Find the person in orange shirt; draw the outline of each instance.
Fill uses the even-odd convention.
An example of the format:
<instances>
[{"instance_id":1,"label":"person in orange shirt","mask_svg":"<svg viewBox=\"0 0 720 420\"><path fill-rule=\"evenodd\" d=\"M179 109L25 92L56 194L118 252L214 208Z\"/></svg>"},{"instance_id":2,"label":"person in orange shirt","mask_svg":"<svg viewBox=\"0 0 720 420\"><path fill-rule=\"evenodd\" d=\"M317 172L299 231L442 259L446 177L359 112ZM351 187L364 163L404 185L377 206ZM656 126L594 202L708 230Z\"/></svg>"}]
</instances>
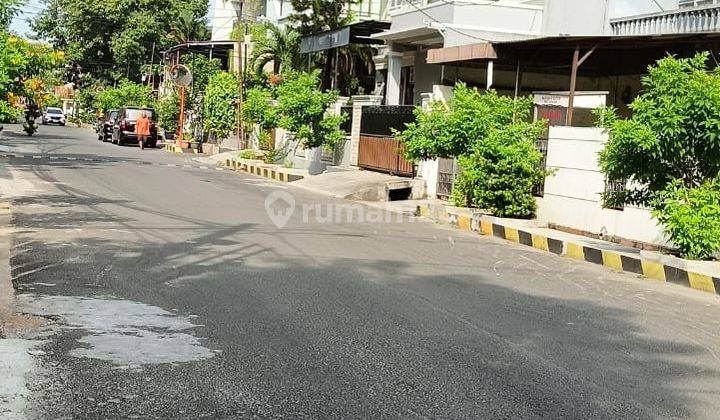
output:
<instances>
[{"instance_id":1,"label":"person in orange shirt","mask_svg":"<svg viewBox=\"0 0 720 420\"><path fill-rule=\"evenodd\" d=\"M136 134L138 138L140 149L143 150L147 138L150 134L150 120L147 115L147 112L143 111L138 119L137 119L135 127Z\"/></svg>"}]
</instances>

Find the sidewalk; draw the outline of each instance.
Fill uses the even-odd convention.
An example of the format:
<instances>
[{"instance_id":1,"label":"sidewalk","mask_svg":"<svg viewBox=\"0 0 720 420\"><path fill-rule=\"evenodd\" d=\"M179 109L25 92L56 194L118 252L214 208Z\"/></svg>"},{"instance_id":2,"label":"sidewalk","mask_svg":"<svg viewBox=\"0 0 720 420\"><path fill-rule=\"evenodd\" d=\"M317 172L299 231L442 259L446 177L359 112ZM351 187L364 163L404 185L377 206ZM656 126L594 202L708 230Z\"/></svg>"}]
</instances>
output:
<instances>
[{"instance_id":1,"label":"sidewalk","mask_svg":"<svg viewBox=\"0 0 720 420\"><path fill-rule=\"evenodd\" d=\"M417 180L367 170L334 168L317 175L309 175L308 171L303 169L286 168L276 164L268 164L258 160L241 159L237 157L238 152L232 151L209 156L203 156L193 157L194 161L208 165L222 166L234 170L238 170L284 182L291 182L296 186L314 192L333 197L364 202L382 202L389 201L392 194L401 192L411 199L417 199L425 195L424 182Z\"/></svg>"}]
</instances>

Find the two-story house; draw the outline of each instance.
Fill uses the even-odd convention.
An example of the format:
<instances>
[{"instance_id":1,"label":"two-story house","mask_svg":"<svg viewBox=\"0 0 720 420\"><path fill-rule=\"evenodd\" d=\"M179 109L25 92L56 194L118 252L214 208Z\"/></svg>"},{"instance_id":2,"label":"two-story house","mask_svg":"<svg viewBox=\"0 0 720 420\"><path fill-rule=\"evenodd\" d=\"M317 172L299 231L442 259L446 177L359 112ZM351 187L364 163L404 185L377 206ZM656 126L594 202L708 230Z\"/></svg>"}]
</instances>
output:
<instances>
[{"instance_id":1,"label":"two-story house","mask_svg":"<svg viewBox=\"0 0 720 420\"><path fill-rule=\"evenodd\" d=\"M253 9L248 2L243 13L243 18L253 21L267 21L282 26L288 23L286 18L294 12L290 0L264 0L255 4ZM211 14L212 40L228 40L233 27L238 18L239 12L236 4L227 0L212 0ZM357 21L372 20L382 20L386 18L389 0L364 0L349 6L348 11Z\"/></svg>"},{"instance_id":2,"label":"two-story house","mask_svg":"<svg viewBox=\"0 0 720 420\"><path fill-rule=\"evenodd\" d=\"M648 13L638 15L618 17L611 20L612 33L616 35L646 35L679 34L711 32L716 32L720 30L720 0L678 0L671 7Z\"/></svg>"}]
</instances>

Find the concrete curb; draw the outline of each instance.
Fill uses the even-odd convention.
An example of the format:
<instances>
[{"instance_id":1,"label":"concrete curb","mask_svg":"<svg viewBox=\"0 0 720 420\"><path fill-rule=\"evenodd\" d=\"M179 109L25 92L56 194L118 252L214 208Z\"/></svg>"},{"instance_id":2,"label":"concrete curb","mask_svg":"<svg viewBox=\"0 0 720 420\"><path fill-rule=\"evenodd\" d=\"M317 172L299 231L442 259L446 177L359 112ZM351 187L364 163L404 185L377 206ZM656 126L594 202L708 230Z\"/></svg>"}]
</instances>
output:
<instances>
[{"instance_id":1,"label":"concrete curb","mask_svg":"<svg viewBox=\"0 0 720 420\"><path fill-rule=\"evenodd\" d=\"M171 153L181 154L186 153L199 154L198 150L196 149L183 149L179 147L174 144L166 144L163 149L165 151Z\"/></svg>"},{"instance_id":2,"label":"concrete curb","mask_svg":"<svg viewBox=\"0 0 720 420\"><path fill-rule=\"evenodd\" d=\"M647 279L672 283L709 293L720 294L720 278L688 270L683 266L686 261L676 258L649 257L646 252L635 255L613 250L614 244L608 243L607 247L591 246L579 240L575 241L555 238L531 232L532 228L513 226L500 219L463 209L453 209L448 206L441 206L419 205L417 211L418 215L435 221L439 223L451 225L461 230L500 238L515 243L576 260L602 265L619 272L624 272L643 276ZM672 261L663 261L665 258Z\"/></svg>"},{"instance_id":3,"label":"concrete curb","mask_svg":"<svg viewBox=\"0 0 720 420\"><path fill-rule=\"evenodd\" d=\"M225 161L220 163L225 167L236 171L242 171L254 175L286 183L297 181L303 179L303 175L292 173L288 170L281 168L267 165L258 161L226 159Z\"/></svg>"}]
</instances>

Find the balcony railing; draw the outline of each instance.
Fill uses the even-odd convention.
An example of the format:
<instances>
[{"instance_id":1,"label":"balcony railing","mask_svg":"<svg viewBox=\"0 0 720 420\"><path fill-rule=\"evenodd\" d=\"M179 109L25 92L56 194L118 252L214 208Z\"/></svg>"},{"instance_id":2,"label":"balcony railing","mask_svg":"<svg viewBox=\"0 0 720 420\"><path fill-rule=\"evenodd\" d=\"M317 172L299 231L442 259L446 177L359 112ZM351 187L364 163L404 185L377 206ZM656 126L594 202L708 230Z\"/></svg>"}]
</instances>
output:
<instances>
[{"instance_id":1,"label":"balcony railing","mask_svg":"<svg viewBox=\"0 0 720 420\"><path fill-rule=\"evenodd\" d=\"M714 6L716 0L694 0L694 4L712 4L708 6L692 7L683 8L672 11L615 19L610 22L614 35L647 35L688 33L711 32L720 31L720 4Z\"/></svg>"}]
</instances>

